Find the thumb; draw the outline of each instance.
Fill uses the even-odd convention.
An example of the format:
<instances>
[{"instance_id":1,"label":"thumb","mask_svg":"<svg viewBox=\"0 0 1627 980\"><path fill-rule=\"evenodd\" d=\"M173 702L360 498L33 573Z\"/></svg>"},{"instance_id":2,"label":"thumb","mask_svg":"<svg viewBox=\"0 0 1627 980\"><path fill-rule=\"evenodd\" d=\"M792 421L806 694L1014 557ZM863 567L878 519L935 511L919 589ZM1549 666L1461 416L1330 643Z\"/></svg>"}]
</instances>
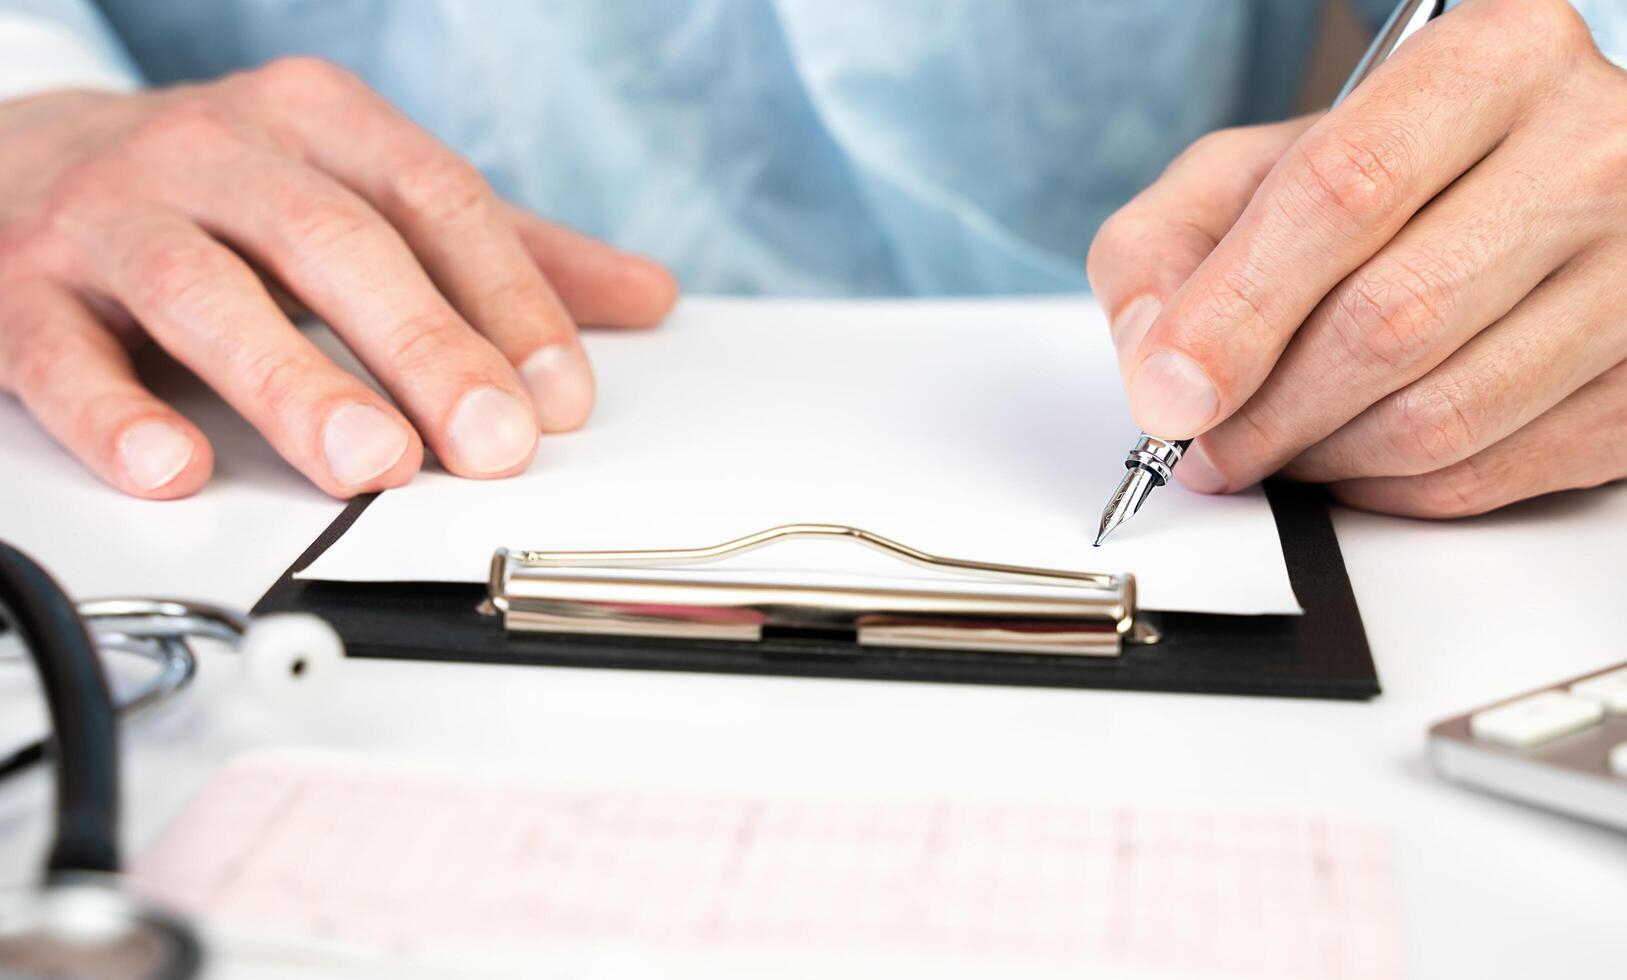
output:
<instances>
[{"instance_id":1,"label":"thumb","mask_svg":"<svg viewBox=\"0 0 1627 980\"><path fill-rule=\"evenodd\" d=\"M1238 219L1270 169L1315 118L1308 116L1270 125L1219 130L1199 139L1166 168L1161 176L1104 223L1091 243L1086 272L1095 294L1107 312L1122 371L1169 297L1186 281Z\"/></svg>"}]
</instances>

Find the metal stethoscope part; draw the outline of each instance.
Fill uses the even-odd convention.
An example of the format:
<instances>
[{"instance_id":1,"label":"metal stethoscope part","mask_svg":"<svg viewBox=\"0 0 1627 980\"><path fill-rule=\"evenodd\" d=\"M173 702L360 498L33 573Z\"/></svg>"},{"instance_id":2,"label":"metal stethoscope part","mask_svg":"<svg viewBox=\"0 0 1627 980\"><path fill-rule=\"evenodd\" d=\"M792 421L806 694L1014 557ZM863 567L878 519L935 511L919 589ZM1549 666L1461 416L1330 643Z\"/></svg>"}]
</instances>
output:
<instances>
[{"instance_id":1,"label":"metal stethoscope part","mask_svg":"<svg viewBox=\"0 0 1627 980\"><path fill-rule=\"evenodd\" d=\"M303 688L318 680L344 652L338 636L325 622L311 616L273 616L255 619L210 604L160 599L112 599L73 604L43 569L16 549L0 541L0 618L9 628L0 641L16 640L23 657L34 663L49 712L52 734L0 761L0 779L41 761L54 765L57 790L53 840L39 885L0 897L0 976L131 978L182 980L198 975L205 953L187 921L122 890L118 830L119 778L118 719L150 711L184 691L196 676L197 662L190 644L193 639L214 639L236 648L255 686L293 681ZM110 650L151 661L157 669L141 687L115 707L109 691L102 655Z\"/></svg>"},{"instance_id":2,"label":"metal stethoscope part","mask_svg":"<svg viewBox=\"0 0 1627 980\"><path fill-rule=\"evenodd\" d=\"M250 620L237 612L190 600L122 599L91 600L76 604L77 611L100 651L116 652L153 662L158 668L148 681L115 707L122 719L136 718L174 699L193 682L198 665L189 640L209 637L235 646L249 632ZM49 742L42 738L0 759L0 781L44 760Z\"/></svg>"},{"instance_id":3,"label":"metal stethoscope part","mask_svg":"<svg viewBox=\"0 0 1627 980\"><path fill-rule=\"evenodd\" d=\"M240 651L259 680L284 673L310 686L342 652L342 643L327 624L312 616L280 615L252 618L227 608L197 601L168 599L116 598L82 601L75 606L100 652L114 652L151 662L157 668L148 679L115 706L121 720L136 719L175 700L194 682L198 661L190 643L197 639L216 640ZM49 741L42 738L0 759L0 781L45 760ZM268 639L291 653L283 663L254 664L267 658Z\"/></svg>"}]
</instances>

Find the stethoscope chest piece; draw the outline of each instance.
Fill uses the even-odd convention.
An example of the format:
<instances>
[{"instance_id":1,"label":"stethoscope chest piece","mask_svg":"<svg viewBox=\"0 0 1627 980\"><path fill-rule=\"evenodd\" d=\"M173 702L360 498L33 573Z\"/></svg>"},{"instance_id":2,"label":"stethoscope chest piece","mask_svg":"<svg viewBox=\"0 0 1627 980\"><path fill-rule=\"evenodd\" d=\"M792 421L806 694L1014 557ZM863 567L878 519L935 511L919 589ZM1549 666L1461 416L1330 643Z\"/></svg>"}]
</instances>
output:
<instances>
[{"instance_id":1,"label":"stethoscope chest piece","mask_svg":"<svg viewBox=\"0 0 1627 980\"><path fill-rule=\"evenodd\" d=\"M209 604L159 599L98 600L75 605L37 562L0 541L0 619L13 629L39 674L52 725L53 736L0 759L0 778L39 762L53 761L58 791L54 838L41 887L15 896L0 895L0 980L23 977L59 980L179 980L199 974L204 955L195 935L184 922L121 890L117 841L118 777L117 725L119 709L135 712L156 706L187 687L197 667L188 640L199 637L217 639L237 647L255 688L281 701L302 695L331 674L343 656L343 642L330 625L313 617L293 613L256 620ZM150 684L116 709L98 653L98 646L141 656L159 666Z\"/></svg>"},{"instance_id":2,"label":"stethoscope chest piece","mask_svg":"<svg viewBox=\"0 0 1627 980\"><path fill-rule=\"evenodd\" d=\"M70 980L179 980L198 975L202 962L202 950L193 932L182 922L118 890L116 876L78 872L55 875L44 889L0 898L0 977L35 977Z\"/></svg>"}]
</instances>

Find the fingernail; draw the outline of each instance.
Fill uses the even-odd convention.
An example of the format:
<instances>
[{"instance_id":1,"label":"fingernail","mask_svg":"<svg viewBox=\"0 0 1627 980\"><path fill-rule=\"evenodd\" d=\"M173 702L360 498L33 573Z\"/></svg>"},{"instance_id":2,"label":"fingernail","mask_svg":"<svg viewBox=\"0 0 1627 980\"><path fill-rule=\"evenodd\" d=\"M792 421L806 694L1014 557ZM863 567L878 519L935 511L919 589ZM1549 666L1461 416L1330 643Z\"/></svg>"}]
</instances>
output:
<instances>
[{"instance_id":1,"label":"fingernail","mask_svg":"<svg viewBox=\"0 0 1627 980\"><path fill-rule=\"evenodd\" d=\"M119 443L119 451L125 475L131 486L144 491L155 490L167 484L176 477L191 459L194 451L193 441L185 434L172 425L161 421L146 421L131 427L122 437Z\"/></svg>"},{"instance_id":2,"label":"fingernail","mask_svg":"<svg viewBox=\"0 0 1627 980\"><path fill-rule=\"evenodd\" d=\"M340 407L329 416L323 431L324 452L333 478L342 485L355 485L374 479L394 466L407 449L409 437L404 428L381 409L362 403L352 403Z\"/></svg>"},{"instance_id":3,"label":"fingernail","mask_svg":"<svg viewBox=\"0 0 1627 980\"><path fill-rule=\"evenodd\" d=\"M1201 432L1218 411L1219 399L1215 387L1203 371L1191 358L1173 351L1158 351L1143 361L1131 381L1129 394L1132 411L1139 424L1150 434L1169 439L1187 438Z\"/></svg>"},{"instance_id":4,"label":"fingernail","mask_svg":"<svg viewBox=\"0 0 1627 980\"><path fill-rule=\"evenodd\" d=\"M1173 471L1175 476L1184 486L1199 493L1212 494L1221 492L1225 487L1225 480L1213 463L1201 443L1194 442L1185 452Z\"/></svg>"},{"instance_id":5,"label":"fingernail","mask_svg":"<svg viewBox=\"0 0 1627 980\"><path fill-rule=\"evenodd\" d=\"M1123 309L1109 327L1116 348L1122 357L1135 352L1161 310L1161 304L1154 296L1143 296L1133 301Z\"/></svg>"},{"instance_id":6,"label":"fingernail","mask_svg":"<svg viewBox=\"0 0 1627 980\"><path fill-rule=\"evenodd\" d=\"M581 348L573 344L554 344L538 350L524 361L519 371L531 397L538 424L543 431L555 432L573 429L581 425L593 405L594 382L590 366Z\"/></svg>"},{"instance_id":7,"label":"fingernail","mask_svg":"<svg viewBox=\"0 0 1627 980\"><path fill-rule=\"evenodd\" d=\"M464 470L476 474L494 473L509 469L523 461L533 450L537 436L537 423L530 407L508 393L493 387L484 387L465 395L455 409L449 426L448 437L452 451Z\"/></svg>"}]
</instances>

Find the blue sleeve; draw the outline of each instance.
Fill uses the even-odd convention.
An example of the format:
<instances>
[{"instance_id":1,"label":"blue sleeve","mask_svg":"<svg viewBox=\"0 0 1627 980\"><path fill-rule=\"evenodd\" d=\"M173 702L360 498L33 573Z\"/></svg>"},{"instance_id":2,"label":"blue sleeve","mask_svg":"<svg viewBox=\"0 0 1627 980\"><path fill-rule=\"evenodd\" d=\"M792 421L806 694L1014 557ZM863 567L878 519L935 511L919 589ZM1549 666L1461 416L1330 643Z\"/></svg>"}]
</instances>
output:
<instances>
[{"instance_id":1,"label":"blue sleeve","mask_svg":"<svg viewBox=\"0 0 1627 980\"><path fill-rule=\"evenodd\" d=\"M1605 55L1618 65L1627 67L1627 5L1620 0L1571 0L1591 26L1595 41Z\"/></svg>"},{"instance_id":2,"label":"blue sleeve","mask_svg":"<svg viewBox=\"0 0 1627 980\"><path fill-rule=\"evenodd\" d=\"M0 0L0 14L17 14L36 17L57 22L80 37L116 70L133 78L140 79L142 74L123 43L108 22L99 6L92 0Z\"/></svg>"},{"instance_id":3,"label":"blue sleeve","mask_svg":"<svg viewBox=\"0 0 1627 980\"><path fill-rule=\"evenodd\" d=\"M1378 28L1395 8L1400 0L1348 0L1357 18L1376 32Z\"/></svg>"}]
</instances>

